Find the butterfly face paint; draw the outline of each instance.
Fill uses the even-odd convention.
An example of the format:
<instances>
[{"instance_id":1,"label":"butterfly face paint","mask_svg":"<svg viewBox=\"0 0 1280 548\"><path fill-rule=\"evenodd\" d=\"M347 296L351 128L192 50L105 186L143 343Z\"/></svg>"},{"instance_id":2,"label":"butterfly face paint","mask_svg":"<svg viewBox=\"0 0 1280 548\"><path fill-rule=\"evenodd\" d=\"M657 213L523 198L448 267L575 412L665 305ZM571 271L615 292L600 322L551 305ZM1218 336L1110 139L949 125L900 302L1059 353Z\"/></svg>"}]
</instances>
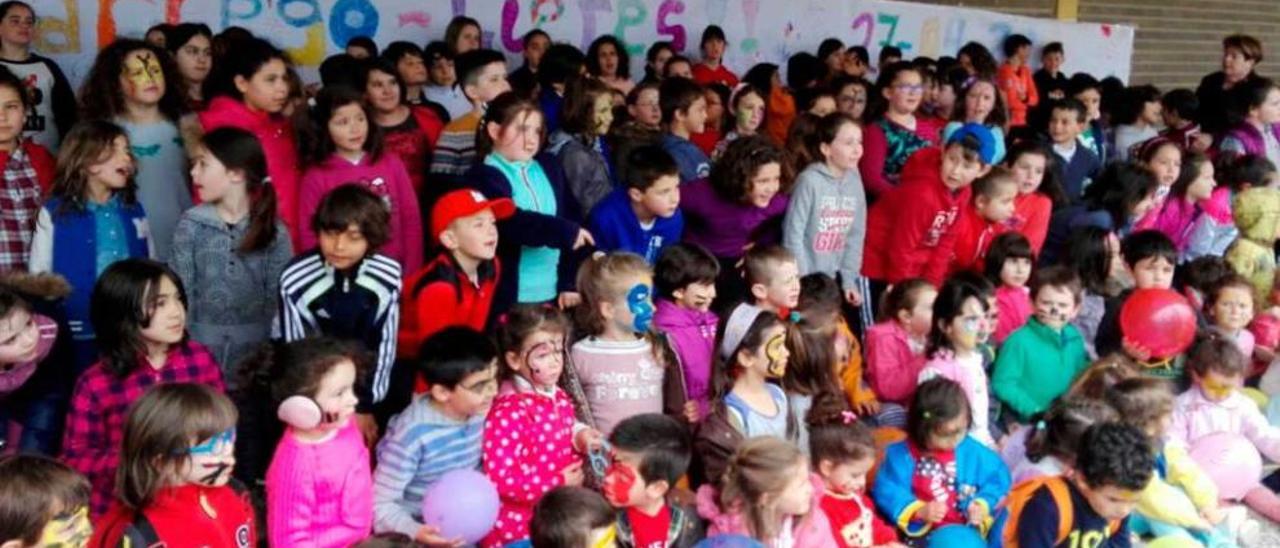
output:
<instances>
[{"instance_id":1,"label":"butterfly face paint","mask_svg":"<svg viewBox=\"0 0 1280 548\"><path fill-rule=\"evenodd\" d=\"M134 100L149 102L158 100L163 95L165 82L163 70L159 61L150 51L138 50L127 55L123 63L122 74L127 95Z\"/></svg>"},{"instance_id":2,"label":"butterfly face paint","mask_svg":"<svg viewBox=\"0 0 1280 548\"><path fill-rule=\"evenodd\" d=\"M785 346L785 333L778 333L768 339L765 344L765 354L768 360L767 376L770 378L782 378L786 371L789 354Z\"/></svg>"},{"instance_id":3,"label":"butterfly face paint","mask_svg":"<svg viewBox=\"0 0 1280 548\"><path fill-rule=\"evenodd\" d=\"M208 486L221 486L227 483L235 464L234 447L236 433L235 429L231 428L213 436L207 440L192 446L187 452L189 459L183 470L183 480L188 483L195 483Z\"/></svg>"},{"instance_id":4,"label":"butterfly face paint","mask_svg":"<svg viewBox=\"0 0 1280 548\"><path fill-rule=\"evenodd\" d=\"M654 309L651 299L652 288L646 284L635 284L628 293L627 298L628 309L633 316L632 329L638 333L648 332L652 324Z\"/></svg>"},{"instance_id":5,"label":"butterfly face paint","mask_svg":"<svg viewBox=\"0 0 1280 548\"><path fill-rule=\"evenodd\" d=\"M552 387L556 385L560 376L563 366L563 346L550 342L543 342L533 346L525 353L524 360L529 371L530 379L537 387L542 388Z\"/></svg>"},{"instance_id":6,"label":"butterfly face paint","mask_svg":"<svg viewBox=\"0 0 1280 548\"><path fill-rule=\"evenodd\" d=\"M87 546L92 534L92 527L89 520L87 507L81 507L74 511L59 514L49 521L43 530L39 541L37 545L46 548L82 548Z\"/></svg>"}]
</instances>

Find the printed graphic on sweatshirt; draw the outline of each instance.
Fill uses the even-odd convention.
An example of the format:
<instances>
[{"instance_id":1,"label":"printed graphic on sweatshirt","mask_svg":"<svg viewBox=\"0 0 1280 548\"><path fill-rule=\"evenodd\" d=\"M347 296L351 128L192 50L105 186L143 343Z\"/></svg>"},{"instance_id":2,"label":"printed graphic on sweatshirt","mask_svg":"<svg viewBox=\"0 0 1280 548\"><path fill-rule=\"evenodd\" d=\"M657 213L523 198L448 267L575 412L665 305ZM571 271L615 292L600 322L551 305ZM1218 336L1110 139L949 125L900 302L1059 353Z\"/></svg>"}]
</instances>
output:
<instances>
[{"instance_id":1,"label":"printed graphic on sweatshirt","mask_svg":"<svg viewBox=\"0 0 1280 548\"><path fill-rule=\"evenodd\" d=\"M958 207L953 206L950 209L938 211L931 223L923 243L927 247L933 247L937 246L941 238L954 223L958 214Z\"/></svg>"},{"instance_id":2,"label":"printed graphic on sweatshirt","mask_svg":"<svg viewBox=\"0 0 1280 548\"><path fill-rule=\"evenodd\" d=\"M824 196L819 198L817 218L818 228L813 240L813 252L818 253L832 253L844 250L847 237L855 221L854 214L856 202L855 198L851 196Z\"/></svg>"}]
</instances>

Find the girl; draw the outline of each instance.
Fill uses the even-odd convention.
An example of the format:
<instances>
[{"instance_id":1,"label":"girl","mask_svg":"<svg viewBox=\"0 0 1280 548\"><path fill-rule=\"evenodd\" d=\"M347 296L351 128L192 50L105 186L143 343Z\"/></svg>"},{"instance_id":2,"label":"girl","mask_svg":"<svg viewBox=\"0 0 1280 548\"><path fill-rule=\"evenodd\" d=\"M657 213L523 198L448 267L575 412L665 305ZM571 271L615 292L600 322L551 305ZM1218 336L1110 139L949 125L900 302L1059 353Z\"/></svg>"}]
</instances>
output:
<instances>
[{"instance_id":1,"label":"girl","mask_svg":"<svg viewBox=\"0 0 1280 548\"><path fill-rule=\"evenodd\" d=\"M423 263L422 228L418 200L407 172L396 155L384 153L381 131L370 122L370 110L362 95L354 90L340 86L324 88L317 97L312 113L313 130L316 138L299 191L298 215L310 219L323 196L338 185L356 182L368 188L382 199L390 211L389 238L380 252L400 263L402 271L415 272ZM316 246L317 236L312 227L304 227L300 240L302 250Z\"/></svg>"},{"instance_id":2,"label":"girl","mask_svg":"<svg viewBox=\"0 0 1280 548\"><path fill-rule=\"evenodd\" d=\"M913 396L918 380L918 376L925 362L926 341L932 326L932 311L938 290L922 279L911 279L895 285L882 299L880 311L882 321L869 328L866 335L867 361L867 383L881 402L881 411L876 417L881 426L903 427L906 423L906 408Z\"/></svg>"},{"instance_id":3,"label":"girl","mask_svg":"<svg viewBox=\"0 0 1280 548\"><path fill-rule=\"evenodd\" d=\"M923 77L920 70L905 62L899 62L886 67L882 72L876 86L887 103L883 112L869 113L865 136L865 151L859 165L862 177L873 200L897 185L899 175L908 158L916 151L938 143L938 127L924 118L917 118L915 114L922 101L923 91Z\"/></svg>"},{"instance_id":4,"label":"girl","mask_svg":"<svg viewBox=\"0 0 1280 548\"><path fill-rule=\"evenodd\" d=\"M35 272L55 272L71 283L72 289L64 304L76 354L73 372L80 373L97 358L93 329L89 320L91 291L95 280L114 262L129 258L154 257L145 211L135 200L135 185L132 177L133 161L124 129L109 122L96 120L78 124L68 136L59 154L56 183L39 213L31 245L30 271Z\"/></svg>"},{"instance_id":5,"label":"girl","mask_svg":"<svg viewBox=\"0 0 1280 548\"><path fill-rule=\"evenodd\" d=\"M86 476L92 485L91 512L95 518L105 511L113 491L115 470L120 462L121 429L128 408L149 388L157 384L190 382L204 384L222 392L224 386L220 368L204 345L186 338L186 297L180 278L163 264L148 260L132 259L112 264L97 282L93 294L92 318L102 359L78 377L70 404L62 446L62 459Z\"/></svg>"},{"instance_id":6,"label":"girl","mask_svg":"<svg viewBox=\"0 0 1280 548\"><path fill-rule=\"evenodd\" d=\"M170 33L165 47L175 62L181 82L174 82L174 86L185 90L184 97L188 109L192 111L204 110L205 105L203 91L203 84L208 77L212 67L212 33L210 28L202 23L180 23Z\"/></svg>"},{"instance_id":7,"label":"girl","mask_svg":"<svg viewBox=\"0 0 1280 548\"><path fill-rule=\"evenodd\" d=\"M809 165L796 179L783 223L783 245L795 255L800 275L821 271L840 280L845 301L855 308L870 300L869 288L860 274L866 221L866 199L857 165L862 153L862 131L858 124L842 113L833 113L821 119L811 143L811 154L820 160ZM863 325L871 325L871 315L867 312Z\"/></svg>"},{"instance_id":8,"label":"girl","mask_svg":"<svg viewBox=\"0 0 1280 548\"><path fill-rule=\"evenodd\" d=\"M217 59L214 72L205 83L205 97L209 102L208 109L200 113L199 119L204 131L210 131L219 127L230 126L246 130L259 139L268 159L268 173L277 196L278 214L288 229L296 249L300 247L301 229L297 212L298 161L293 130L284 113L289 97L288 74L290 63L285 54L264 40L253 38L235 42L234 51Z\"/></svg>"},{"instance_id":9,"label":"girl","mask_svg":"<svg viewBox=\"0 0 1280 548\"><path fill-rule=\"evenodd\" d=\"M786 344L789 355L788 366L780 382L788 399L788 407L797 420L797 446L807 453L809 449L809 424L803 420L815 404L815 400L827 393L848 399L837 383L838 376L847 359L848 343L841 339L837 322L842 321L835 310L821 312L812 306L787 330Z\"/></svg>"},{"instance_id":10,"label":"girl","mask_svg":"<svg viewBox=\"0 0 1280 548\"><path fill-rule=\"evenodd\" d=\"M384 59L370 60L363 74L363 90L372 112L372 124L382 131L385 151L397 156L407 171L414 190L421 203L426 195L424 181L437 142L445 125L432 109L419 105L411 105L406 100L405 87L394 64ZM425 207L431 204L420 204Z\"/></svg>"},{"instance_id":11,"label":"girl","mask_svg":"<svg viewBox=\"0 0 1280 548\"><path fill-rule=\"evenodd\" d=\"M954 110L951 121L947 123L943 131L942 138L945 143L951 134L967 123L978 123L990 129L995 139L995 152L992 163L997 163L1003 160L1005 156L1004 136L1008 123L1008 112L994 79L973 78L959 91L963 101L963 108Z\"/></svg>"},{"instance_id":12,"label":"girl","mask_svg":"<svg viewBox=\"0 0 1280 548\"><path fill-rule=\"evenodd\" d=\"M616 37L606 34L595 39L590 45L586 54L586 71L598 81L625 94L629 93L636 84L630 80L630 58L626 49Z\"/></svg>"},{"instance_id":13,"label":"girl","mask_svg":"<svg viewBox=\"0 0 1280 548\"><path fill-rule=\"evenodd\" d=\"M1014 201L1015 213L1006 223L1007 229L1019 232L1028 239L1034 253L1039 254L1044 245L1049 227L1052 209L1067 203L1056 175L1055 156L1045 146L1029 139L1014 145L1006 158L1006 165L1013 173L1019 184L1018 194Z\"/></svg>"},{"instance_id":14,"label":"girl","mask_svg":"<svg viewBox=\"0 0 1280 548\"><path fill-rule=\"evenodd\" d=\"M0 440L13 443L20 452L54 453L65 409L63 404L68 364L64 363L65 353L61 351L66 346L58 344L59 331L66 332L48 314L54 312L58 301L69 289L65 282L53 276L28 276L24 274L7 275L0 286ZM20 429L20 437L16 436L15 429Z\"/></svg>"},{"instance_id":15,"label":"girl","mask_svg":"<svg viewBox=\"0 0 1280 548\"><path fill-rule=\"evenodd\" d=\"M709 522L708 537L723 535L744 535L770 546L791 546L811 548L833 548L837 546L827 517L819 507L821 481L811 474L806 458L794 444L772 437L756 437L744 442L734 454L722 479L719 493L710 485L701 486L697 494L698 513Z\"/></svg>"},{"instance_id":16,"label":"girl","mask_svg":"<svg viewBox=\"0 0 1280 548\"><path fill-rule=\"evenodd\" d=\"M610 149L604 137L610 129L613 119L611 92L609 87L597 80L577 77L567 85L560 129L550 136L547 152L555 156L562 167L570 192L581 208L577 214L578 218L586 218L594 206L617 187Z\"/></svg>"},{"instance_id":17,"label":"girl","mask_svg":"<svg viewBox=\"0 0 1280 548\"><path fill-rule=\"evenodd\" d=\"M1012 433L1001 453L1005 463L1009 466L1014 484L1037 477L1062 475L1073 469L1081 436L1093 424L1117 420L1115 411L1103 401L1084 398L1059 400L1045 413L1044 417L1031 426Z\"/></svg>"},{"instance_id":18,"label":"girl","mask_svg":"<svg viewBox=\"0 0 1280 548\"><path fill-rule=\"evenodd\" d=\"M369 452L354 417L357 401L353 388L356 379L364 365L361 352L351 344L333 339L320 338L289 342L265 367L273 370L272 401L278 408L277 415L287 424L266 475L267 527L269 544L276 546L348 546L369 535L373 522L372 481Z\"/></svg>"},{"instance_id":19,"label":"girl","mask_svg":"<svg viewBox=\"0 0 1280 548\"><path fill-rule=\"evenodd\" d=\"M665 66L667 62L675 53L674 49L670 41L659 41L653 43L646 52L646 56L644 69L645 75L641 82L642 84L655 83L660 82L665 72Z\"/></svg>"},{"instance_id":20,"label":"girl","mask_svg":"<svg viewBox=\"0 0 1280 548\"><path fill-rule=\"evenodd\" d=\"M721 132L727 123L726 108L730 98L730 90L722 83L713 83L704 87L704 95L706 103L706 117L704 131L690 135L690 140L709 157L713 154L722 137Z\"/></svg>"},{"instance_id":21,"label":"girl","mask_svg":"<svg viewBox=\"0 0 1280 548\"><path fill-rule=\"evenodd\" d=\"M1234 101L1230 108L1233 125L1220 140L1218 149L1222 152L1232 152L1240 154L1254 154L1265 157L1274 164L1280 165L1280 89L1273 80L1262 78L1245 80L1232 94Z\"/></svg>"},{"instance_id":22,"label":"girl","mask_svg":"<svg viewBox=\"0 0 1280 548\"><path fill-rule=\"evenodd\" d=\"M950 280L940 288L933 310L933 323L926 352L929 357L918 377L921 383L937 377L943 377L958 383L964 390L966 398L970 405L969 433L975 440L994 448L994 439L988 427L989 403L988 382L982 354L978 349L979 336L986 318L987 304L978 288L956 280Z\"/></svg>"},{"instance_id":23,"label":"girl","mask_svg":"<svg viewBox=\"0 0 1280 548\"><path fill-rule=\"evenodd\" d=\"M628 253L614 253L593 258L584 262L578 274L577 286L582 295L583 302L576 310L579 325L588 336L573 345L571 353L572 366L566 369L574 394L583 393L586 401L577 402L581 415L592 418L595 427L604 432L610 432L615 424L628 417L643 413L662 413L664 368L650 336L654 311L651 298L653 281L651 270L642 257Z\"/></svg>"},{"instance_id":24,"label":"girl","mask_svg":"<svg viewBox=\"0 0 1280 548\"><path fill-rule=\"evenodd\" d=\"M476 19L462 15L452 18L446 28L444 41L448 48L449 53L455 57L472 50L479 49L481 45L482 28Z\"/></svg>"},{"instance_id":25,"label":"girl","mask_svg":"<svg viewBox=\"0 0 1280 548\"><path fill-rule=\"evenodd\" d=\"M1098 359L1095 342L1106 308L1106 301L1117 293L1115 282L1127 268L1121 257L1119 238L1113 232L1094 226L1086 226L1075 230L1066 244L1064 261L1075 269L1082 282L1083 292L1079 312L1072 323L1081 333L1087 352L1092 359Z\"/></svg>"},{"instance_id":26,"label":"girl","mask_svg":"<svg viewBox=\"0 0 1280 548\"><path fill-rule=\"evenodd\" d=\"M866 111L869 97L869 87L868 82L858 77L846 77L839 78L831 85L836 94L837 109L854 120L861 122Z\"/></svg>"},{"instance_id":27,"label":"girl","mask_svg":"<svg viewBox=\"0 0 1280 548\"><path fill-rule=\"evenodd\" d=\"M968 435L971 430L971 405L960 385L946 378L935 378L923 383L918 387L911 406L906 439L888 446L872 490L872 497L881 513L890 517L910 538L926 537L930 532L946 525L971 525L983 531L991 525L992 508L1009 492L1010 478L1008 470L997 454Z\"/></svg>"},{"instance_id":28,"label":"girl","mask_svg":"<svg viewBox=\"0 0 1280 548\"><path fill-rule=\"evenodd\" d=\"M0 253L0 271L24 271L28 269L30 247L42 197L52 186L56 173L56 161L45 147L23 136L29 99L26 85L6 69L0 69L0 184L3 188L0 206L6 213L5 218L0 220L0 242L4 251Z\"/></svg>"},{"instance_id":29,"label":"girl","mask_svg":"<svg viewBox=\"0 0 1280 548\"><path fill-rule=\"evenodd\" d=\"M465 176L474 188L490 199L511 198L518 208L513 216L499 223L498 257L501 264L510 265L500 278L491 310L505 311L514 303L542 303L556 301L564 307L576 303L580 297L572 289L577 263L571 252L594 242L592 236L577 222L578 206L566 187L563 170L546 155L536 158L545 128L543 117L537 105L508 92L501 95L488 105L477 139L477 157L484 159Z\"/></svg>"},{"instance_id":30,"label":"girl","mask_svg":"<svg viewBox=\"0 0 1280 548\"><path fill-rule=\"evenodd\" d=\"M1255 309L1252 291L1252 287L1246 279L1234 274L1227 274L1207 292L1204 308L1205 314L1210 323L1221 335L1235 342L1242 355L1249 359L1254 355L1255 338L1252 332L1247 328L1254 316ZM1277 391L1268 389L1273 387L1280 388L1280 386L1266 382L1270 376L1265 375L1259 385L1262 390L1269 394Z\"/></svg>"},{"instance_id":31,"label":"girl","mask_svg":"<svg viewBox=\"0 0 1280 548\"><path fill-rule=\"evenodd\" d=\"M603 438L598 430L576 421L571 398L557 386L564 367L564 344L569 328L568 322L557 309L545 305L520 304L513 307L499 319L497 338L503 366L499 369L504 382L487 415L482 451L485 472L497 487L501 504L494 528L481 544L486 547L496 547L528 537L534 506L543 495L559 485L580 486L584 481L583 454L599 447Z\"/></svg>"},{"instance_id":32,"label":"girl","mask_svg":"<svg viewBox=\"0 0 1280 548\"><path fill-rule=\"evenodd\" d=\"M903 547L897 541L896 531L875 514L873 505L866 492L868 474L875 464L876 447L871 433L846 406L841 397L825 397L818 400L808 414L810 436L808 446L811 463L824 483L819 506L829 521L838 546L849 548L874 546Z\"/></svg>"},{"instance_id":33,"label":"girl","mask_svg":"<svg viewBox=\"0 0 1280 548\"><path fill-rule=\"evenodd\" d=\"M1114 125L1114 137L1117 161L1125 161L1136 155L1133 151L1142 147L1143 143L1157 136L1157 127L1162 124L1160 94L1158 89L1150 85L1130 86L1124 91L1121 100L1111 121Z\"/></svg>"},{"instance_id":34,"label":"girl","mask_svg":"<svg viewBox=\"0 0 1280 548\"><path fill-rule=\"evenodd\" d=\"M1027 286L1034 262L1034 256L1030 243L1021 234L1015 232L1002 234L994 239L986 258L985 275L996 286L995 295L998 311L998 322L992 337L993 342L998 345L1010 334L1024 325L1032 313L1032 305Z\"/></svg>"},{"instance_id":35,"label":"girl","mask_svg":"<svg viewBox=\"0 0 1280 548\"><path fill-rule=\"evenodd\" d=\"M766 107L762 133L774 143L779 145L785 142L786 135L796 115L797 110L795 98L783 85L778 66L771 63L762 63L754 66L743 76L742 81L751 85L762 92Z\"/></svg>"},{"instance_id":36,"label":"girl","mask_svg":"<svg viewBox=\"0 0 1280 548\"><path fill-rule=\"evenodd\" d=\"M176 71L167 52L141 41L120 38L99 52L81 93L82 115L113 120L125 130L136 162L137 197L146 213L156 257L166 260L170 255L173 233L181 213L193 205L189 184L184 176L187 171L186 152L179 137L178 123L185 105Z\"/></svg>"},{"instance_id":37,"label":"girl","mask_svg":"<svg viewBox=\"0 0 1280 548\"><path fill-rule=\"evenodd\" d=\"M759 436L769 436L791 440L796 439L797 427L784 390L767 380L784 378L790 353L786 346L786 327L776 315L749 304L740 304L724 319L716 349L716 361L713 370L713 408L698 432L694 450L702 457L706 481L715 481L722 476L733 452L744 439Z\"/></svg>"},{"instance_id":38,"label":"girl","mask_svg":"<svg viewBox=\"0 0 1280 548\"><path fill-rule=\"evenodd\" d=\"M716 285L720 302L736 302L745 297L746 289L736 266L750 247L773 245L780 241L779 224L787 209L788 196L781 192L783 153L762 136L739 138L728 146L723 157L713 167L708 179L694 182L681 189L681 208L686 219L685 240L701 245L717 257L721 265L721 275Z\"/></svg>"},{"instance_id":39,"label":"girl","mask_svg":"<svg viewBox=\"0 0 1280 548\"><path fill-rule=\"evenodd\" d=\"M76 121L76 101L74 92L65 75L54 61L31 51L36 38L36 14L28 3L20 0L1 3L0 19L7 29L0 36L0 65L8 69L21 80L30 83L30 98L40 97L44 100L33 100L27 107L26 117L45 121L42 125L28 130L26 137L55 153L59 150L59 142L72 128Z\"/></svg>"},{"instance_id":40,"label":"girl","mask_svg":"<svg viewBox=\"0 0 1280 548\"><path fill-rule=\"evenodd\" d=\"M741 137L755 135L759 130L764 120L765 110L765 97L762 91L748 83L741 83L733 92L730 97L729 103L731 118L725 120L726 133L712 153L712 159L718 161L730 143Z\"/></svg>"},{"instance_id":41,"label":"girl","mask_svg":"<svg viewBox=\"0 0 1280 548\"><path fill-rule=\"evenodd\" d=\"M1221 173L1221 184L1214 189L1209 199L1199 202L1205 213L1198 217L1187 239L1187 247L1182 258L1186 263L1203 256L1222 256L1238 235L1232 213L1232 202L1234 195L1254 186L1269 186L1276 178L1276 166L1263 156L1251 154L1239 155L1227 155L1219 159L1219 163L1215 165L1215 172Z\"/></svg>"},{"instance_id":42,"label":"girl","mask_svg":"<svg viewBox=\"0 0 1280 548\"><path fill-rule=\"evenodd\" d=\"M228 378L236 364L269 336L271 323L276 311L280 275L292 256L287 229L277 218L275 191L266 179L266 157L256 138L247 131L226 126L209 132L195 150L191 176L202 204L185 212L179 222L174 237L174 248L169 264L189 288L190 331L193 338L209 347Z\"/></svg>"},{"instance_id":43,"label":"girl","mask_svg":"<svg viewBox=\"0 0 1280 548\"><path fill-rule=\"evenodd\" d=\"M1157 138L1145 142L1139 149L1135 157L1150 171L1157 181L1156 200L1157 201L1155 211L1159 211L1169 193L1181 174L1183 159L1183 151L1177 143L1165 139ZM1145 229L1154 223L1155 212L1148 217L1142 219L1140 226Z\"/></svg>"},{"instance_id":44,"label":"girl","mask_svg":"<svg viewBox=\"0 0 1280 548\"><path fill-rule=\"evenodd\" d=\"M219 392L203 385L180 383L157 386L141 396L123 424L122 464L114 474L119 490L110 512L96 524L91 546L112 546L195 545L224 548L256 545L257 526L249 495L236 484L230 484L236 435L237 410L231 401Z\"/></svg>"},{"instance_id":45,"label":"girl","mask_svg":"<svg viewBox=\"0 0 1280 548\"><path fill-rule=\"evenodd\" d=\"M1216 186L1214 166L1205 155L1197 152L1188 152L1182 162L1178 178L1169 191L1169 195L1154 215L1153 228L1162 232L1172 240L1182 256L1188 247L1191 233L1198 219L1204 212L1203 204L1210 200Z\"/></svg>"}]
</instances>

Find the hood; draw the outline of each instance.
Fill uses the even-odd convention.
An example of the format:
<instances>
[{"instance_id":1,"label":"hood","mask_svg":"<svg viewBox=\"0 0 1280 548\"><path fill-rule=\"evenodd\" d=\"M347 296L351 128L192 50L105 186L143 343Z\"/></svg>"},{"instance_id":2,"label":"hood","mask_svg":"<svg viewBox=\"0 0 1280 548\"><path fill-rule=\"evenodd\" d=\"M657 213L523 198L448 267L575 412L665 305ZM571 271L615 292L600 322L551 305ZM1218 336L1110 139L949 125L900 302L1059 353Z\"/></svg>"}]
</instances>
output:
<instances>
[{"instance_id":1,"label":"hood","mask_svg":"<svg viewBox=\"0 0 1280 548\"><path fill-rule=\"evenodd\" d=\"M705 312L681 308L673 302L663 299L658 299L654 319L657 324L678 328L683 327L697 327L707 325L715 326L718 320L715 314L709 311Z\"/></svg>"},{"instance_id":2,"label":"hood","mask_svg":"<svg viewBox=\"0 0 1280 548\"><path fill-rule=\"evenodd\" d=\"M205 203L192 208L185 213L185 217L196 223L203 229L215 230L219 232L233 232L229 228L226 222L219 217L215 208L212 204ZM250 218L247 214L246 216L235 225L236 229L246 228Z\"/></svg>"},{"instance_id":3,"label":"hood","mask_svg":"<svg viewBox=\"0 0 1280 548\"><path fill-rule=\"evenodd\" d=\"M934 146L930 146L919 150L910 156L905 163L900 174L901 185L909 184L920 184L931 182L943 187L940 174L942 158L942 148Z\"/></svg>"},{"instance_id":4,"label":"hood","mask_svg":"<svg viewBox=\"0 0 1280 548\"><path fill-rule=\"evenodd\" d=\"M32 273L12 271L0 274L0 284L7 286L11 289L28 297L49 300L54 300L62 298L70 294L72 289L70 284L62 277L53 273Z\"/></svg>"},{"instance_id":5,"label":"hood","mask_svg":"<svg viewBox=\"0 0 1280 548\"><path fill-rule=\"evenodd\" d=\"M719 502L719 493L711 484L705 484L698 489L696 495L696 508L698 515L708 522L708 532L729 533L746 532L747 528L740 512L726 512L721 510Z\"/></svg>"},{"instance_id":6,"label":"hood","mask_svg":"<svg viewBox=\"0 0 1280 548\"><path fill-rule=\"evenodd\" d=\"M1242 235L1251 240L1268 244L1274 242L1280 229L1280 190L1268 188L1252 188L1238 194L1233 200L1234 220Z\"/></svg>"},{"instance_id":7,"label":"hood","mask_svg":"<svg viewBox=\"0 0 1280 548\"><path fill-rule=\"evenodd\" d=\"M207 109L199 114L199 118L202 125L206 130L218 127L229 126L245 128L253 128L255 131L278 123L283 123L283 118L276 120L269 113L252 111L240 101L226 96L219 96L210 101Z\"/></svg>"}]
</instances>

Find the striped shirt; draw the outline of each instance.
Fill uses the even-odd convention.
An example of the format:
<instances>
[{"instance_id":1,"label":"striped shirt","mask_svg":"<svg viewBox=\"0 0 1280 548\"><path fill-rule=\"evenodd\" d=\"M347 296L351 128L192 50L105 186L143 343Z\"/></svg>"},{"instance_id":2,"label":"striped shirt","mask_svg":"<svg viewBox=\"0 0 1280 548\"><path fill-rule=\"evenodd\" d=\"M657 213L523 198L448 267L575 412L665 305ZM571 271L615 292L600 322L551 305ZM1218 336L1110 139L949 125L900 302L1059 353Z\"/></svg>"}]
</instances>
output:
<instances>
[{"instance_id":1,"label":"striped shirt","mask_svg":"<svg viewBox=\"0 0 1280 548\"><path fill-rule=\"evenodd\" d=\"M426 489L447 472L458 469L479 470L485 419L485 414L477 414L464 421L457 421L438 410L428 394L417 397L405 410L391 419L386 434L378 444L377 453L378 464L374 476L374 528L376 533L393 532L414 536L422 525L422 503Z\"/></svg>"},{"instance_id":2,"label":"striped shirt","mask_svg":"<svg viewBox=\"0 0 1280 548\"><path fill-rule=\"evenodd\" d=\"M480 123L480 115L478 111L473 111L457 119L446 125L437 142L434 152L430 172L434 174L439 174L460 176L466 173L476 161L476 133Z\"/></svg>"},{"instance_id":3,"label":"striped shirt","mask_svg":"<svg viewBox=\"0 0 1280 548\"><path fill-rule=\"evenodd\" d=\"M395 260L379 254L370 255L348 271L337 271L326 263L318 250L312 250L293 259L281 274L280 291L280 309L275 319L274 336L289 342L320 335L359 341L368 351L376 354L374 370L356 385L360 413L368 413L372 404L385 398L389 385L392 363L395 357L400 306L401 267Z\"/></svg>"}]
</instances>

